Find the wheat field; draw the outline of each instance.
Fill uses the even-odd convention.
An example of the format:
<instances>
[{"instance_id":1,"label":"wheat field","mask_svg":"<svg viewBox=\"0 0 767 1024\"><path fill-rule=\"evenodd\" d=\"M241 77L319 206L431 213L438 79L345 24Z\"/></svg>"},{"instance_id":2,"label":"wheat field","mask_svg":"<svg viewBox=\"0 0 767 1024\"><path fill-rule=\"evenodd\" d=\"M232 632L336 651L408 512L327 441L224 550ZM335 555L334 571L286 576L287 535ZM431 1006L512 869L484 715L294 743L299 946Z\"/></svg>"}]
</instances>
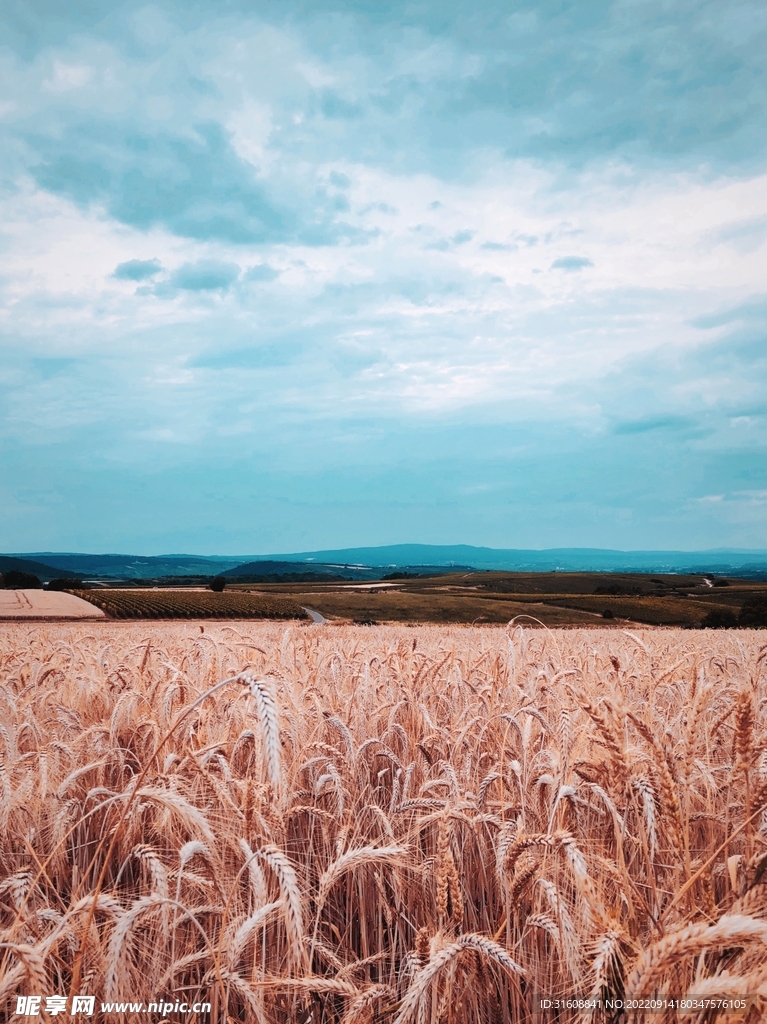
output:
<instances>
[{"instance_id":1,"label":"wheat field","mask_svg":"<svg viewBox=\"0 0 767 1024\"><path fill-rule=\"evenodd\" d=\"M607 1008L609 999L749 997L739 1020L761 1020L767 1003L767 645L764 631L564 630L445 627L331 627L261 623L158 624L108 623L3 626L0 644L0 1014L13 1018L18 996L90 993L102 1002L165 1000L167 1020L250 1021L283 1024L442 1024L625 1019ZM602 997L602 1009L541 1009L541 1000ZM103 1010L97 1020L166 1020L161 1013ZM209 1002L210 1012L182 1016L166 1006ZM720 1011L706 1008L683 1018L711 1022ZM647 1019L676 1020L677 1010L668 1009Z\"/></svg>"}]
</instances>

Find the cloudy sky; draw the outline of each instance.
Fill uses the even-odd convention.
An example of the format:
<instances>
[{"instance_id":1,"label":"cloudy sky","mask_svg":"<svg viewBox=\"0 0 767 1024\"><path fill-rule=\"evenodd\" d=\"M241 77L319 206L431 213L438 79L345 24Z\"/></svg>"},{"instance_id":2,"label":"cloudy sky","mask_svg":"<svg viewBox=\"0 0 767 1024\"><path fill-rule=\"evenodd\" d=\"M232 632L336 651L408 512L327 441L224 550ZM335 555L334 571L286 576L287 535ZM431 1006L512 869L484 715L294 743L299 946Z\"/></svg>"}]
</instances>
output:
<instances>
[{"instance_id":1,"label":"cloudy sky","mask_svg":"<svg viewBox=\"0 0 767 1024\"><path fill-rule=\"evenodd\" d=\"M767 8L761 0L537 0L531 3L370 0L126 3L115 0L3 0L0 28L0 550L260 553L397 542L470 543L512 547L767 548Z\"/></svg>"}]
</instances>

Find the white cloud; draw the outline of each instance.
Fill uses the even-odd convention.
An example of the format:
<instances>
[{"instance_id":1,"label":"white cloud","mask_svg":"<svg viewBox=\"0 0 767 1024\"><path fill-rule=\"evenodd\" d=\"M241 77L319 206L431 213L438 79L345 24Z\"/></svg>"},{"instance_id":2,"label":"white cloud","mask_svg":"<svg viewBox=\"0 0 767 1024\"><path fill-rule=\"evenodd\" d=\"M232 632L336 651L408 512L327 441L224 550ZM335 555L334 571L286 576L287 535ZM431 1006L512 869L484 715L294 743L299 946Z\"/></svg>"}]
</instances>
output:
<instances>
[{"instance_id":1,"label":"white cloud","mask_svg":"<svg viewBox=\"0 0 767 1024\"><path fill-rule=\"evenodd\" d=\"M42 89L55 93L62 93L81 88L89 83L94 75L94 69L86 65L70 65L54 60L52 77L43 80Z\"/></svg>"},{"instance_id":2,"label":"white cloud","mask_svg":"<svg viewBox=\"0 0 767 1024\"><path fill-rule=\"evenodd\" d=\"M87 212L29 185L0 204L6 244L0 258L6 300L1 318L7 331L50 335L51 351L82 347L69 330L64 338L58 333L63 326L101 327L115 335L193 320L203 324L211 309L204 296L165 291L174 301L157 301L160 290L113 278L115 266L137 260L158 260L170 282L183 265L270 264L280 267L279 279L259 284L258 300L242 287L216 297L217 315L257 328L286 318L310 340L315 324L322 323L322 341L311 345L315 357L331 350L352 325L360 346L375 355L377 369L362 372L357 384L366 401L401 402L408 408L438 409L552 393L563 384L598 380L621 361L658 349L693 349L711 336L690 325L694 317L737 301L760 288L767 272L767 251L733 254L725 264L701 252L701 239L732 221L734 210L767 208L767 179L695 181L671 177L616 188L611 167L599 181L593 171L574 183L565 196L553 188L551 176L530 163L495 164L492 172L474 183L449 185L427 175L396 176L353 164L334 165L337 177L349 180L350 222L379 231L366 244L317 247L284 244L252 247L182 240L159 228L145 233L114 222L97 209ZM573 248L592 261L587 274L534 274L539 265L547 267ZM325 386L346 393L348 383L328 365ZM429 239L448 239L445 250L427 248ZM510 249L488 250L482 244L501 239ZM562 416L579 406L575 389L570 407L557 406ZM179 336L179 352L191 349Z\"/></svg>"}]
</instances>

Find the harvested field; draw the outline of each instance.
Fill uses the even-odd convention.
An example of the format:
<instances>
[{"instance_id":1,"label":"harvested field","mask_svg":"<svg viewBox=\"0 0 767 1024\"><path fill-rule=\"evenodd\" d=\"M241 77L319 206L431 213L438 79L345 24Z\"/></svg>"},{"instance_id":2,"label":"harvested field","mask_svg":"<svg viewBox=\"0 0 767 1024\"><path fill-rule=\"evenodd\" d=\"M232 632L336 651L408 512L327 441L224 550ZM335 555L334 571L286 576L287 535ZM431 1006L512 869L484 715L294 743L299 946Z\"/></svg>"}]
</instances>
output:
<instances>
[{"instance_id":1,"label":"harvested field","mask_svg":"<svg viewBox=\"0 0 767 1024\"><path fill-rule=\"evenodd\" d=\"M97 619L104 618L104 612L90 603L71 593L46 591L37 589L32 590L0 589L0 620L11 619L33 619L37 618L52 619Z\"/></svg>"},{"instance_id":2,"label":"harvested field","mask_svg":"<svg viewBox=\"0 0 767 1024\"><path fill-rule=\"evenodd\" d=\"M445 627L331 627L259 623L153 624L109 622L36 626L8 623L0 633L0 785L0 1012L27 993L91 994L102 1000L211 1002L211 1013L181 1019L282 1024L457 1024L619 1019L614 1013L540 1010L541 998L750 997L742 1020L761 1021L767 996L767 644L759 631L564 630ZM113 1019L142 1022L161 1018L127 1009ZM676 1010L647 1016L653 1021L676 1020ZM694 1020L718 1019L709 1009Z\"/></svg>"}]
</instances>

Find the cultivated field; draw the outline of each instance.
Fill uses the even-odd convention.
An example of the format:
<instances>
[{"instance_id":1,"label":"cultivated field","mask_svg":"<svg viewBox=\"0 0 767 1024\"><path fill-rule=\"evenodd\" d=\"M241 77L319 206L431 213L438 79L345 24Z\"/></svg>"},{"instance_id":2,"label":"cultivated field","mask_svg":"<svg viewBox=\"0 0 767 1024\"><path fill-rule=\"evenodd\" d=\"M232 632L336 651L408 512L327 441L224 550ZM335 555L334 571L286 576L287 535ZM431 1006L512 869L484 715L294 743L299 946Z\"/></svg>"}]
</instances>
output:
<instances>
[{"instance_id":1,"label":"cultivated field","mask_svg":"<svg viewBox=\"0 0 767 1024\"><path fill-rule=\"evenodd\" d=\"M296 602L283 596L256 594L239 591L215 593L209 590L145 589L91 589L74 591L79 598L90 603L111 617L123 619L142 618L161 618L306 619L308 614Z\"/></svg>"},{"instance_id":2,"label":"cultivated field","mask_svg":"<svg viewBox=\"0 0 767 1024\"><path fill-rule=\"evenodd\" d=\"M211 1002L211 1015L168 1019L328 1024L460 1024L581 1019L576 1009L539 1011L541 998L754 997L740 1020L759 1021L767 1000L767 648L764 632L563 630L444 627L330 627L260 623L153 624L108 622L42 626L5 625L0 632L0 957L0 1013L13 1013L18 994L91 994L102 1000ZM110 1015L95 1019L160 1020L131 1010ZM705 1009L682 1019L711 1022L719 1012ZM677 1019L670 1011L637 1016L655 1021ZM582 1020L624 1019L598 1010Z\"/></svg>"}]
</instances>

